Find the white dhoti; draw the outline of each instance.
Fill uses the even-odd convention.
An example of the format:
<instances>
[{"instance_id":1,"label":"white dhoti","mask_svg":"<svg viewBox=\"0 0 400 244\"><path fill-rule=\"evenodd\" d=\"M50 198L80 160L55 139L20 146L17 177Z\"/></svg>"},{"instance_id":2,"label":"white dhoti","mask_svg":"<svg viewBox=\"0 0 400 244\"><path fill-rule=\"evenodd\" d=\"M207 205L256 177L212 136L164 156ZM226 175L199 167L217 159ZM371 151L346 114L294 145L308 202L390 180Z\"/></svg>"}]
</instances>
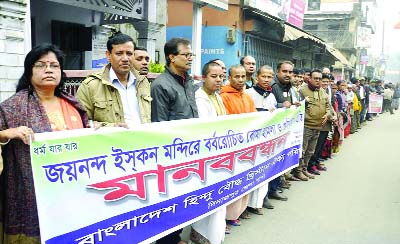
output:
<instances>
[{"instance_id":1,"label":"white dhoti","mask_svg":"<svg viewBox=\"0 0 400 244\"><path fill-rule=\"evenodd\" d=\"M226 222L225 221L226 211L226 207L222 207L222 208L218 210L214 213L192 224L192 228L209 240L211 244L221 244L224 239L225 235Z\"/></svg>"},{"instance_id":2,"label":"white dhoti","mask_svg":"<svg viewBox=\"0 0 400 244\"><path fill-rule=\"evenodd\" d=\"M255 208L262 208L263 206L264 199L268 192L268 182L266 182L265 185L263 185L257 189L250 193L250 197L248 205L248 207Z\"/></svg>"}]
</instances>

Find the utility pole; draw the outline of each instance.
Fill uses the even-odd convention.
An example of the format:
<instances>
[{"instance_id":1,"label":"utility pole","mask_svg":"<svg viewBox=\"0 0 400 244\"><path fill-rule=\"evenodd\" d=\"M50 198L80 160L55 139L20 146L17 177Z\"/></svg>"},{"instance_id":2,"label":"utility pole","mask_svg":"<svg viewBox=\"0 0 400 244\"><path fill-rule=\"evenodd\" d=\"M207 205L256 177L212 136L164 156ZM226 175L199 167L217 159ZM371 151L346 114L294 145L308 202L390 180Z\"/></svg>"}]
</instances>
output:
<instances>
[{"instance_id":1,"label":"utility pole","mask_svg":"<svg viewBox=\"0 0 400 244\"><path fill-rule=\"evenodd\" d=\"M385 76L385 68L386 70L385 57L384 47L385 39L385 20L383 20L382 37L382 41L381 58L380 62L381 64L381 69L382 67L381 72L382 72L381 75L382 80L384 80Z\"/></svg>"}]
</instances>

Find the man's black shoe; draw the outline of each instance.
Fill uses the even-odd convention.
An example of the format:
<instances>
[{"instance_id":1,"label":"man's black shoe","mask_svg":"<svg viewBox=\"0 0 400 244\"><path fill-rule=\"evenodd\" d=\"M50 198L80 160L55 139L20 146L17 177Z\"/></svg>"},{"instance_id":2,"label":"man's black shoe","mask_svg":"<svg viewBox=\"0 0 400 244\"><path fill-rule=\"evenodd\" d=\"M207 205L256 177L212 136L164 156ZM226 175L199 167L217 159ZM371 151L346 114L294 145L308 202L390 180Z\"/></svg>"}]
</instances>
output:
<instances>
[{"instance_id":1,"label":"man's black shoe","mask_svg":"<svg viewBox=\"0 0 400 244\"><path fill-rule=\"evenodd\" d=\"M309 168L307 171L311 174L316 175L320 175L320 172L317 170L313 168Z\"/></svg>"},{"instance_id":2,"label":"man's black shoe","mask_svg":"<svg viewBox=\"0 0 400 244\"><path fill-rule=\"evenodd\" d=\"M263 206L265 208L270 209L274 209L274 207L270 202L267 197L264 199Z\"/></svg>"},{"instance_id":3,"label":"man's black shoe","mask_svg":"<svg viewBox=\"0 0 400 244\"><path fill-rule=\"evenodd\" d=\"M274 199L283 201L287 201L288 199L288 197L284 196L285 195L279 193L278 191L275 191L270 193L269 192L268 196L270 199Z\"/></svg>"}]
</instances>

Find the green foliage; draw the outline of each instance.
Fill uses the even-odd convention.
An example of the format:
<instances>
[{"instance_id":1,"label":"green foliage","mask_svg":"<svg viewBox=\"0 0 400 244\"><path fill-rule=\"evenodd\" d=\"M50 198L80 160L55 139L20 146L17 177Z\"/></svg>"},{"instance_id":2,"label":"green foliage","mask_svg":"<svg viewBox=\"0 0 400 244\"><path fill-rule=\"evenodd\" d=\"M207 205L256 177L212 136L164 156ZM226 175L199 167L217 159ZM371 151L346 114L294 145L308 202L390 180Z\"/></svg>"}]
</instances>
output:
<instances>
[{"instance_id":1,"label":"green foliage","mask_svg":"<svg viewBox=\"0 0 400 244\"><path fill-rule=\"evenodd\" d=\"M153 62L150 62L149 69L150 72L153 73L163 73L164 71L164 65L162 64L157 63Z\"/></svg>"}]
</instances>

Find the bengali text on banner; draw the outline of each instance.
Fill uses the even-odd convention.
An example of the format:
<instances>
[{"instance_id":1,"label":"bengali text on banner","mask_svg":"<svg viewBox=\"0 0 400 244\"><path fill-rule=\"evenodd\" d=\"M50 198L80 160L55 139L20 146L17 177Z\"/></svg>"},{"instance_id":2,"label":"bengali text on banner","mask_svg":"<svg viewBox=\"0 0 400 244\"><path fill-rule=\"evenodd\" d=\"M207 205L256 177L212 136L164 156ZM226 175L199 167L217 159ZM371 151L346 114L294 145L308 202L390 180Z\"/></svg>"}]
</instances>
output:
<instances>
[{"instance_id":1,"label":"bengali text on banner","mask_svg":"<svg viewBox=\"0 0 400 244\"><path fill-rule=\"evenodd\" d=\"M301 156L304 121L304 103L302 106L268 112L223 116L211 120L195 119L156 123L142 125L135 129L129 130L122 128L102 128L98 130L86 129L73 131L36 134L31 146L31 155L41 234L42 243L56 244L65 243L89 244L100 243L148 243L168 234L216 211L257 188L267 181L298 165L298 161Z\"/></svg>"}]
</instances>

